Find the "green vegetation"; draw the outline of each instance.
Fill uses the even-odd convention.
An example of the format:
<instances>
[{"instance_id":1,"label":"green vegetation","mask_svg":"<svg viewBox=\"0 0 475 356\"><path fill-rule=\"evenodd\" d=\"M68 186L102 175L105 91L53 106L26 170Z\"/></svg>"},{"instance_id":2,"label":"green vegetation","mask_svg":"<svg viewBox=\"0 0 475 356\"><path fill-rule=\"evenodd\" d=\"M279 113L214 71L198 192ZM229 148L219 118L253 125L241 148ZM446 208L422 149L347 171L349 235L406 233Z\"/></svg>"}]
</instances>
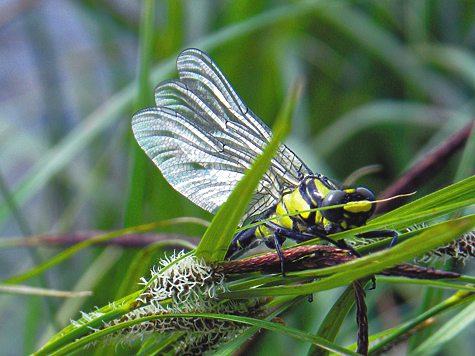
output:
<instances>
[{"instance_id":1,"label":"green vegetation","mask_svg":"<svg viewBox=\"0 0 475 356\"><path fill-rule=\"evenodd\" d=\"M141 346L139 341L123 348L112 345L84 350L73 345L72 340L89 332L86 326L75 330L68 321L100 307L110 321L135 308L135 298L144 287L137 284L161 258L175 249L196 247L200 237L206 237L198 251L209 260L222 259L224 247L212 243L221 229L227 240L236 224L231 207L240 204L238 195L206 231L212 218L172 189L134 141L129 123L134 112L153 103L153 87L163 80L174 77L175 59L182 49L198 47L213 57L247 105L272 128L294 81L304 81L285 143L314 171L342 181L360 167L381 164L381 171L360 177L357 183L379 194L407 170L427 164L426 154L474 120L475 4L464 1L171 1L144 1L141 16L101 3L84 1L66 5L69 34L59 15L49 15L47 3L38 5L42 11L16 14L30 36L28 44L36 50L32 66L23 70L39 74L34 91L25 86L3 97L0 164L0 218L3 271L1 287L19 287L4 293L0 342L8 354L33 354L67 326L67 337L57 336L52 340L78 354L137 355ZM394 249L385 249L387 241L361 247L363 258L324 270L294 272L291 276L251 274L230 282L223 298L273 297L269 318L255 321L245 316L228 316L228 320L253 324L252 328L218 351L219 355L230 354L260 328L270 329L254 336L247 355L320 355L323 351L310 343L344 354L344 348L356 342L353 279L366 277L402 261L408 262L474 228L473 212L475 136L472 132L449 156L440 159L441 169L421 177L409 204L373 219L358 232L380 228L395 228L402 233ZM465 355L473 351L473 296L460 283L377 276L376 290L366 288L370 335L392 340L436 316L433 322L403 344L403 352L418 355ZM458 282L473 283L473 260L437 262L431 265L464 274ZM158 345L144 344L141 355L151 355L182 336L176 333ZM53 290L93 291L92 297L73 294L66 298L51 295ZM45 288L27 296L23 285ZM406 229L426 222L433 224L409 233ZM72 33L87 40L69 44ZM285 321L285 326L269 321L277 315ZM353 230L337 237L353 240ZM6 60L0 65L7 69L14 64ZM309 293L314 293L313 304L306 301ZM107 306L114 300L119 309ZM100 339L91 333L90 342ZM381 342L369 350L385 346ZM6 59L14 52L6 50Z\"/></svg>"}]
</instances>

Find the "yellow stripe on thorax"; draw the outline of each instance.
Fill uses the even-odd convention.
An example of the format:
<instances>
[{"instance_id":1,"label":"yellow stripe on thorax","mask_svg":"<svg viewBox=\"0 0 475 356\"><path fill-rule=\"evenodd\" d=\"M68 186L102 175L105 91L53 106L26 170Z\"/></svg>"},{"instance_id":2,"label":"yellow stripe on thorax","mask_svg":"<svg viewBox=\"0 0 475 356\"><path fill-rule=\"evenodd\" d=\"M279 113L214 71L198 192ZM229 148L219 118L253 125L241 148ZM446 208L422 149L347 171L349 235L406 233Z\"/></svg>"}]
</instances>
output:
<instances>
[{"instance_id":1,"label":"yellow stripe on thorax","mask_svg":"<svg viewBox=\"0 0 475 356\"><path fill-rule=\"evenodd\" d=\"M295 190L295 191L290 194L284 195L283 200L288 209L289 213L299 212L300 211L308 210L310 209L309 205L304 199L300 193L298 189ZM308 213L301 213L302 218L308 218L308 217L310 213L306 212Z\"/></svg>"}]
</instances>

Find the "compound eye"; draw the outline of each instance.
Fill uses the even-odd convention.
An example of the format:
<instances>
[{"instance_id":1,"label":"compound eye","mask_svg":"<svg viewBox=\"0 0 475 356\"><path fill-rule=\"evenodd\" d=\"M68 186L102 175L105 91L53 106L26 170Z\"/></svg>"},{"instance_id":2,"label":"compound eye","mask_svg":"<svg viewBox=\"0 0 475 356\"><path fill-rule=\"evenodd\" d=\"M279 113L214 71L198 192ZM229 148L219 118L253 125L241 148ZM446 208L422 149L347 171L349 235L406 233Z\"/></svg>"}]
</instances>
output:
<instances>
[{"instance_id":1,"label":"compound eye","mask_svg":"<svg viewBox=\"0 0 475 356\"><path fill-rule=\"evenodd\" d=\"M321 207L330 207L335 205L346 204L345 200L347 195L348 194L341 190L333 190L326 195L322 202ZM321 211L322 216L327 220L331 222L336 223L340 222L343 218L343 212L344 214L343 208L337 208L333 209L327 209Z\"/></svg>"},{"instance_id":2,"label":"compound eye","mask_svg":"<svg viewBox=\"0 0 475 356\"><path fill-rule=\"evenodd\" d=\"M363 196L363 200L362 198L361 200L375 201L376 200L375 196L369 189L362 187L358 187L357 189L356 187L356 192Z\"/></svg>"}]
</instances>

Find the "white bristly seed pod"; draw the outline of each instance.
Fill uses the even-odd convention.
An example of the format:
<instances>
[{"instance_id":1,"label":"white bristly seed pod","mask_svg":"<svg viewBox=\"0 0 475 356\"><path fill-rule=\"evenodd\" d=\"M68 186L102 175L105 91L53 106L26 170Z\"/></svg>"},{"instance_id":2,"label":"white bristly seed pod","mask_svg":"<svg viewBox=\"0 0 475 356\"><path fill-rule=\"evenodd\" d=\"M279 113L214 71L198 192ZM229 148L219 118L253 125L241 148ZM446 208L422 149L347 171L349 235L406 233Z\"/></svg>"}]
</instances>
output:
<instances>
[{"instance_id":1,"label":"white bristly seed pod","mask_svg":"<svg viewBox=\"0 0 475 356\"><path fill-rule=\"evenodd\" d=\"M201 259L193 255L183 257L184 251L159 261L161 268L151 270L152 282L136 300L142 306L123 316L119 319L104 323L104 328L145 317L172 314L195 313L209 313L257 317L266 315L266 299L253 299L237 302L231 300L224 302L218 299L218 293L227 289L224 283L224 275L217 273ZM219 345L232 339L247 329L248 325L227 320L195 317L166 317L151 320L130 326L106 337L103 342L107 343L128 344L139 339L143 341L154 335L160 334L164 336L177 332L185 332L185 337L175 345L175 354L190 355L216 349ZM89 321L103 315L97 312L87 314L83 313L83 321ZM148 285L149 281L142 277L141 284ZM74 325L79 326L83 324L79 321L74 321Z\"/></svg>"}]
</instances>

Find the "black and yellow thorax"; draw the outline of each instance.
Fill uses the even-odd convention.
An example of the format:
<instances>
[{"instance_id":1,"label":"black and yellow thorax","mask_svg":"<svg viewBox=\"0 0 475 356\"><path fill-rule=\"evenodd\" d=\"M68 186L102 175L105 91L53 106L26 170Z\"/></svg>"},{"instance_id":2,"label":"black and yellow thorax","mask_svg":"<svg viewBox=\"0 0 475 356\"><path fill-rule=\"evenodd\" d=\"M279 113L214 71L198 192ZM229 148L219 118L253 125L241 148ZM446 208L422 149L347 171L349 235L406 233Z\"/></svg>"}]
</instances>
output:
<instances>
[{"instance_id":1,"label":"black and yellow thorax","mask_svg":"<svg viewBox=\"0 0 475 356\"><path fill-rule=\"evenodd\" d=\"M344 189L323 175L304 176L296 189L283 193L282 197L273 210L269 213L268 217L277 217L271 221L280 227L298 232L319 231L326 234L335 233L364 225L375 210L374 196L368 189L360 187ZM261 237L267 237L273 234L274 230L265 225L261 225L256 232ZM308 212L312 209L332 206L344 204L344 207ZM357 204L348 204L353 202L360 202Z\"/></svg>"}]
</instances>

